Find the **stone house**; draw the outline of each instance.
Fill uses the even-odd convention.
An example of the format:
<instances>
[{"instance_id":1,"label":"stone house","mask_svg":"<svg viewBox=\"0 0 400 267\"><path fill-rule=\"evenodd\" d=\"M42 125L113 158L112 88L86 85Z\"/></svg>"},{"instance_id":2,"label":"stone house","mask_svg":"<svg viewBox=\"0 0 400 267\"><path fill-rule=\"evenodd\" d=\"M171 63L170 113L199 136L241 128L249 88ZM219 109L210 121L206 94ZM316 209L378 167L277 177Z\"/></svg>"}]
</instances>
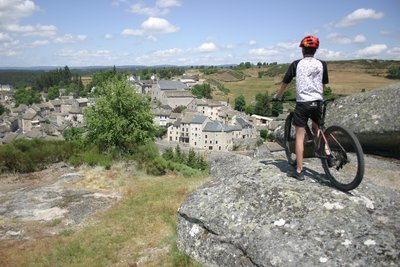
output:
<instances>
[{"instance_id":1,"label":"stone house","mask_svg":"<svg viewBox=\"0 0 400 267\"><path fill-rule=\"evenodd\" d=\"M177 119L173 124L168 127L167 136L167 140L171 142L179 142L179 138L181 134L180 127L182 118L177 118Z\"/></svg>"},{"instance_id":2,"label":"stone house","mask_svg":"<svg viewBox=\"0 0 400 267\"><path fill-rule=\"evenodd\" d=\"M190 134L189 142L189 146L195 148L203 148L203 129L207 123L211 121L207 116L199 115L194 117L190 124L189 129L189 136Z\"/></svg>"},{"instance_id":3,"label":"stone house","mask_svg":"<svg viewBox=\"0 0 400 267\"><path fill-rule=\"evenodd\" d=\"M163 80L155 80L155 81L150 90L150 95L152 100L156 100L160 102L160 103L164 105L168 105L172 108L179 106L187 106L194 98L191 93L190 88L183 83L179 81Z\"/></svg>"},{"instance_id":4,"label":"stone house","mask_svg":"<svg viewBox=\"0 0 400 267\"><path fill-rule=\"evenodd\" d=\"M241 130L240 127L235 125L231 126L226 125L219 121L209 121L203 129L203 149L208 150L225 151L232 150L233 146L233 137L240 135Z\"/></svg>"},{"instance_id":5,"label":"stone house","mask_svg":"<svg viewBox=\"0 0 400 267\"><path fill-rule=\"evenodd\" d=\"M49 101L50 105L54 106L53 107L54 112L59 113L61 112L61 108L62 102L60 99L53 99L55 100L51 100Z\"/></svg>"},{"instance_id":6,"label":"stone house","mask_svg":"<svg viewBox=\"0 0 400 267\"><path fill-rule=\"evenodd\" d=\"M222 107L225 107L222 103L208 99L193 99L193 101L188 104L188 109L192 110L196 110L198 113L208 117L212 120L218 120L219 118L219 114Z\"/></svg>"},{"instance_id":7,"label":"stone house","mask_svg":"<svg viewBox=\"0 0 400 267\"><path fill-rule=\"evenodd\" d=\"M170 119L169 119L172 112L172 111L168 109L154 108L156 109L152 109L151 112L152 113L154 117L153 119L153 123L158 126L167 126L168 123L170 123Z\"/></svg>"},{"instance_id":8,"label":"stone house","mask_svg":"<svg viewBox=\"0 0 400 267\"><path fill-rule=\"evenodd\" d=\"M257 127L262 128L269 129L271 124L274 120L273 118L262 116L254 114L249 118L252 123Z\"/></svg>"},{"instance_id":9,"label":"stone house","mask_svg":"<svg viewBox=\"0 0 400 267\"><path fill-rule=\"evenodd\" d=\"M167 136L167 140L187 144L191 147L209 150L225 151L233 149L234 140L242 140L248 138L254 138L256 135L256 130L251 124L241 117L235 117L230 125L227 125L220 121L215 121L197 112L186 112L184 116L179 118L172 125L168 127Z\"/></svg>"},{"instance_id":10,"label":"stone house","mask_svg":"<svg viewBox=\"0 0 400 267\"><path fill-rule=\"evenodd\" d=\"M24 133L31 131L36 128L40 128L41 122L43 122L43 119L38 113L34 112L26 112L26 113L21 116L20 115L19 123L19 127L22 131Z\"/></svg>"}]
</instances>

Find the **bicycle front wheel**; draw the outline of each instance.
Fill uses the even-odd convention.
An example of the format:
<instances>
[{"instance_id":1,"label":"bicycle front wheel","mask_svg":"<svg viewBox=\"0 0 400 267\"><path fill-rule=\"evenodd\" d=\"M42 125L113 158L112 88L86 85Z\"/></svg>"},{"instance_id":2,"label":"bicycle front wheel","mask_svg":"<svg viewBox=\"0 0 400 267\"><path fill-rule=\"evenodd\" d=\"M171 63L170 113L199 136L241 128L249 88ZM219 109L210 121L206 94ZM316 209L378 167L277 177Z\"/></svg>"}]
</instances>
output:
<instances>
[{"instance_id":1,"label":"bicycle front wheel","mask_svg":"<svg viewBox=\"0 0 400 267\"><path fill-rule=\"evenodd\" d=\"M362 148L356 136L350 131L340 126L329 126L324 133L324 138L321 138L320 146L321 154L326 156L321 159L324 170L326 174L336 188L343 191L349 191L355 189L362 181L364 174L364 156ZM328 154L331 154L331 160L328 159ZM325 137L326 139L326 144L325 146Z\"/></svg>"},{"instance_id":2,"label":"bicycle front wheel","mask_svg":"<svg viewBox=\"0 0 400 267\"><path fill-rule=\"evenodd\" d=\"M295 143L295 128L292 124L293 117L293 113L290 113L287 117L285 121L284 134L284 147L286 156L289 164L293 166L296 164L295 157L295 147L294 149Z\"/></svg>"}]
</instances>

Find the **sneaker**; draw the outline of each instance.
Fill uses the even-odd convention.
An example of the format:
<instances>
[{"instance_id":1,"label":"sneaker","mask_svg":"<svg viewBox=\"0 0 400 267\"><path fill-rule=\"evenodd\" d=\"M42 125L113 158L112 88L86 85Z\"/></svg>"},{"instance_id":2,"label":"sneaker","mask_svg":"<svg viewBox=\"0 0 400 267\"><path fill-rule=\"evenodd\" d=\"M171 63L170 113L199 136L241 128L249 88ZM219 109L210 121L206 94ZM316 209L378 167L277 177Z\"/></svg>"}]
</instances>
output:
<instances>
[{"instance_id":1,"label":"sneaker","mask_svg":"<svg viewBox=\"0 0 400 267\"><path fill-rule=\"evenodd\" d=\"M335 167L335 160L333 156L331 155L330 154L327 158L327 163L329 168L333 167L334 165Z\"/></svg>"},{"instance_id":2,"label":"sneaker","mask_svg":"<svg viewBox=\"0 0 400 267\"><path fill-rule=\"evenodd\" d=\"M304 171L298 172L296 171L298 170L294 170L290 173L290 177L292 177L300 181L301 181L305 180L304 175Z\"/></svg>"}]
</instances>

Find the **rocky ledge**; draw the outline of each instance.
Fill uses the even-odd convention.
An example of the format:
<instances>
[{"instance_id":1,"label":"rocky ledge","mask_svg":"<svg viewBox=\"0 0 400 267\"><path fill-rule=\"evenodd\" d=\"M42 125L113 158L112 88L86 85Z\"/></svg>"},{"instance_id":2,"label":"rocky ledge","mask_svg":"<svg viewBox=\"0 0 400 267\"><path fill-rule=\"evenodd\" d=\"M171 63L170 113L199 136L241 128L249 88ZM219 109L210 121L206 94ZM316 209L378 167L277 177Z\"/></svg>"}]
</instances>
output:
<instances>
[{"instance_id":1,"label":"rocky ledge","mask_svg":"<svg viewBox=\"0 0 400 267\"><path fill-rule=\"evenodd\" d=\"M305 161L306 180L301 182L287 176L292 167L287 164L281 151L265 159L258 159L227 153L214 153L210 155L212 181L203 186L189 196L178 211L178 248L206 266L396 266L400 261L400 205L399 182L400 164L367 156L365 177L360 186L349 193L343 193L330 186L317 159L310 158Z\"/></svg>"},{"instance_id":2,"label":"rocky ledge","mask_svg":"<svg viewBox=\"0 0 400 267\"><path fill-rule=\"evenodd\" d=\"M400 119L397 118L400 113L400 83L387 87L336 99L334 102L329 104L326 117L326 126L335 124L344 126L355 133L363 147L364 152L374 154L400 158ZM283 127L278 127L274 134L278 142L282 143L283 135Z\"/></svg>"}]
</instances>

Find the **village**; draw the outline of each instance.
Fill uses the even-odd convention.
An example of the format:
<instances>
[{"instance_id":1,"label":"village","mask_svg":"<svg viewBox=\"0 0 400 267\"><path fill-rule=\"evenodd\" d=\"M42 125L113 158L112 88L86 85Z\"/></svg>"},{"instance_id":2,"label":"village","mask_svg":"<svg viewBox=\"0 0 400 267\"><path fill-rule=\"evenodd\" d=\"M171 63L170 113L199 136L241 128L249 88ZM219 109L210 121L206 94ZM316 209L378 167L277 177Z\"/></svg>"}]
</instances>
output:
<instances>
[{"instance_id":1,"label":"village","mask_svg":"<svg viewBox=\"0 0 400 267\"><path fill-rule=\"evenodd\" d=\"M270 131L276 127L276 123L273 118L256 115L249 116L230 107L227 102L208 99L198 99L191 92L191 86L205 82L193 76L184 75L176 80L160 80L153 76L148 80L140 80L140 77L130 76L128 80L136 92L144 95L151 99L152 107L151 111L154 116L154 124L161 127L167 128L166 134L161 138L165 141L178 144L195 149L221 151L230 151L252 140L258 140L262 129ZM13 88L9 85L1 85L1 102L9 111L0 116L0 143L6 144L20 138L29 139L64 140L63 133L66 129L84 127L85 123L84 116L84 110L97 102L95 98L76 98L72 95L64 96L65 92L60 88L60 96L53 100L46 101L46 95L42 96L44 102L28 106L23 104L16 107L13 98Z\"/></svg>"}]
</instances>

